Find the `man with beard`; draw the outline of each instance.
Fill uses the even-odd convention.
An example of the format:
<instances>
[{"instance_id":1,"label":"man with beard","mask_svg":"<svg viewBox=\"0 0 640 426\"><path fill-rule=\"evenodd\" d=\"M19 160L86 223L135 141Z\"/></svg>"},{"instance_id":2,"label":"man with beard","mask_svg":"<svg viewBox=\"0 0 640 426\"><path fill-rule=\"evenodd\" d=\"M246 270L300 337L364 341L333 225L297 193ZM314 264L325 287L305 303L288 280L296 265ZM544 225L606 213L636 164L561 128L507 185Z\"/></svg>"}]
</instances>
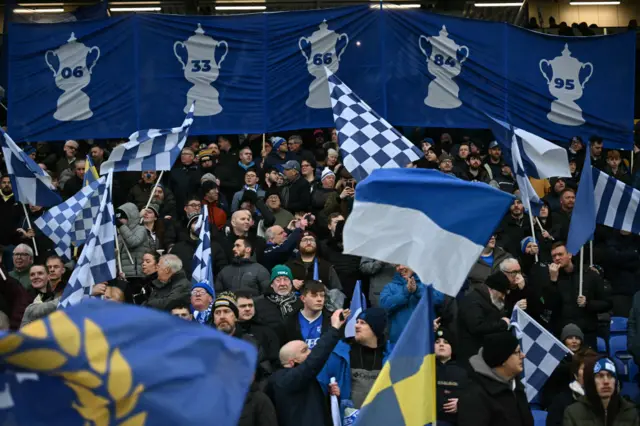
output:
<instances>
[{"instance_id":1,"label":"man with beard","mask_svg":"<svg viewBox=\"0 0 640 426\"><path fill-rule=\"evenodd\" d=\"M261 263L264 252L266 241L261 237L256 235L252 213L248 210L244 209L240 209L232 214L230 226L225 226L222 231L219 240L229 258L233 258L233 247L236 239L240 237L246 237L251 241L252 251L252 256L257 262Z\"/></svg>"},{"instance_id":2,"label":"man with beard","mask_svg":"<svg viewBox=\"0 0 640 426\"><path fill-rule=\"evenodd\" d=\"M301 294L300 299L303 306L296 315L288 317L285 324L285 343L296 340L301 340L305 342L311 351L314 348L322 334L328 330L330 316L329 312L324 309L325 301L325 287L321 282L313 280L306 280L301 290Z\"/></svg>"},{"instance_id":3,"label":"man with beard","mask_svg":"<svg viewBox=\"0 0 640 426\"><path fill-rule=\"evenodd\" d=\"M288 151L288 146L284 138L277 136L271 138L271 142L273 148L265 160L264 165L264 169L268 169L283 165L290 160L294 159L293 158Z\"/></svg>"},{"instance_id":4,"label":"man with beard","mask_svg":"<svg viewBox=\"0 0 640 426\"><path fill-rule=\"evenodd\" d=\"M492 141L489 145L488 149L488 153L487 160L484 166L489 175L492 180L496 180L502 173L503 166L504 162L502 158L502 151L500 146L497 141Z\"/></svg>"},{"instance_id":5,"label":"man with beard","mask_svg":"<svg viewBox=\"0 0 640 426\"><path fill-rule=\"evenodd\" d=\"M576 197L575 190L571 188L565 188L560 195L560 210L556 212L552 213L553 228L550 232L556 241L566 241L568 235L569 227Z\"/></svg>"},{"instance_id":6,"label":"man with beard","mask_svg":"<svg viewBox=\"0 0 640 426\"><path fill-rule=\"evenodd\" d=\"M212 320L211 314L214 292L210 285L206 282L199 282L192 286L190 301L193 308L193 321L203 324L211 324Z\"/></svg>"},{"instance_id":7,"label":"man with beard","mask_svg":"<svg viewBox=\"0 0 640 426\"><path fill-rule=\"evenodd\" d=\"M256 315L259 322L267 326L276 332L280 341L284 341L284 325L287 318L291 316L295 316L302 307L302 303L293 291L292 276L291 270L286 265L278 265L273 268L271 275L271 287L265 294L255 300Z\"/></svg>"},{"instance_id":8,"label":"man with beard","mask_svg":"<svg viewBox=\"0 0 640 426\"><path fill-rule=\"evenodd\" d=\"M340 280L333 266L328 262L317 255L317 240L315 235L309 231L304 231L299 242L299 257L293 260L288 261L287 265L291 270L293 274L293 284L296 290L300 290L305 280L316 280L322 282L330 289L335 289L342 290Z\"/></svg>"},{"instance_id":9,"label":"man with beard","mask_svg":"<svg viewBox=\"0 0 640 426\"><path fill-rule=\"evenodd\" d=\"M482 166L482 159L480 154L473 154L473 153L468 156L468 165L460 176L462 179L473 182L482 182L488 184L491 180L486 170Z\"/></svg>"},{"instance_id":10,"label":"man with beard","mask_svg":"<svg viewBox=\"0 0 640 426\"><path fill-rule=\"evenodd\" d=\"M505 300L510 282L503 272L499 271L490 275L483 286L479 286L472 290L460 300L458 315L459 351L458 362L463 366L468 367L469 358L477 353L482 345L484 337L489 334L507 330L510 323L509 318L505 316L504 309Z\"/></svg>"},{"instance_id":11,"label":"man with beard","mask_svg":"<svg viewBox=\"0 0 640 426\"><path fill-rule=\"evenodd\" d=\"M524 211L524 207L521 199L517 197L509 208L509 213L503 219L499 227L496 244L502 247L512 255L517 255L520 251L520 243L530 231L529 220Z\"/></svg>"},{"instance_id":12,"label":"man with beard","mask_svg":"<svg viewBox=\"0 0 640 426\"><path fill-rule=\"evenodd\" d=\"M229 291L234 292L241 289L251 289L257 294L263 294L268 290L270 283L270 275L266 268L252 259L252 245L249 239L245 237L238 237L235 241L232 251L233 253L233 258L230 265L226 266L216 277L216 281L215 286L216 292Z\"/></svg>"}]
</instances>

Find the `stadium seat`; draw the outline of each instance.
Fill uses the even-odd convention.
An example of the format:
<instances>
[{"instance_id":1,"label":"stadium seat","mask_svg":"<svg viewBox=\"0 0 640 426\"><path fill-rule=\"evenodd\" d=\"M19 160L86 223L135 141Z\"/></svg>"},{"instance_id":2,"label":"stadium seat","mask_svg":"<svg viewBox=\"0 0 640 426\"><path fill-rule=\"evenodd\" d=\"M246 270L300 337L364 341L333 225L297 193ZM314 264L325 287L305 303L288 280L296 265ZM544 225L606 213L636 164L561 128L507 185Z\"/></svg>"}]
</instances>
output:
<instances>
[{"instance_id":1,"label":"stadium seat","mask_svg":"<svg viewBox=\"0 0 640 426\"><path fill-rule=\"evenodd\" d=\"M626 334L628 325L628 318L622 317L617 317L613 316L615 317L611 317L610 330L611 335L615 335Z\"/></svg>"},{"instance_id":2,"label":"stadium seat","mask_svg":"<svg viewBox=\"0 0 640 426\"><path fill-rule=\"evenodd\" d=\"M615 363L619 375L625 378L629 378L632 369L631 364L634 364L633 359L629 352L627 350L627 335L617 335L615 336L611 336L609 342L610 357Z\"/></svg>"},{"instance_id":3,"label":"stadium seat","mask_svg":"<svg viewBox=\"0 0 640 426\"><path fill-rule=\"evenodd\" d=\"M532 410L532 414L534 419L534 426L545 426L546 424L547 413L546 411L536 410Z\"/></svg>"},{"instance_id":4,"label":"stadium seat","mask_svg":"<svg viewBox=\"0 0 640 426\"><path fill-rule=\"evenodd\" d=\"M638 397L640 396L640 388L637 383L631 382L622 382L621 395L629 398L633 402L637 401Z\"/></svg>"},{"instance_id":5,"label":"stadium seat","mask_svg":"<svg viewBox=\"0 0 640 426\"><path fill-rule=\"evenodd\" d=\"M605 340L601 337L597 337L597 352L603 354L607 354L606 344Z\"/></svg>"}]
</instances>

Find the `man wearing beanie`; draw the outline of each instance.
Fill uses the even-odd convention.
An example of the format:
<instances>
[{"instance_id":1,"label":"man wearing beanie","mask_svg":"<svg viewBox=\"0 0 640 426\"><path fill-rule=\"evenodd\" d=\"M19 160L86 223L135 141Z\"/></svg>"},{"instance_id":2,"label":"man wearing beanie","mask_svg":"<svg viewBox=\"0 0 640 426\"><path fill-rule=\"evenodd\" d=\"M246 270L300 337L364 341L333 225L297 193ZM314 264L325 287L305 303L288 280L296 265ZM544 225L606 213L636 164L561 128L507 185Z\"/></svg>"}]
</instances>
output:
<instances>
[{"instance_id":1,"label":"man wearing beanie","mask_svg":"<svg viewBox=\"0 0 640 426\"><path fill-rule=\"evenodd\" d=\"M637 426L640 422L639 416L635 405L620 396L618 389L619 385L615 363L607 358L603 357L595 360L586 360L584 367L584 387L585 395L579 398L578 401L567 407L564 413L563 426L581 426L594 425L617 426Z\"/></svg>"},{"instance_id":2,"label":"man wearing beanie","mask_svg":"<svg viewBox=\"0 0 640 426\"><path fill-rule=\"evenodd\" d=\"M215 300L213 304L213 318L216 329L226 334L238 337L236 331L239 331L236 326L239 314L238 311L237 302L233 293L229 292L222 292Z\"/></svg>"},{"instance_id":3,"label":"man wearing beanie","mask_svg":"<svg viewBox=\"0 0 640 426\"><path fill-rule=\"evenodd\" d=\"M299 163L294 160L290 160L283 165L284 171L287 181L286 185L282 188L281 195L282 203L287 210L293 213L302 212L308 212L311 204L311 188L309 182L301 176L301 168Z\"/></svg>"},{"instance_id":4,"label":"man wearing beanie","mask_svg":"<svg viewBox=\"0 0 640 426\"><path fill-rule=\"evenodd\" d=\"M306 343L302 341L292 341L282 347L279 355L281 364L284 368L277 371L268 379L267 392L274 404L277 414L279 426L325 426L331 424L331 413L329 400L316 377L320 372L340 339L342 327L349 315L349 311L340 309L333 313L329 330L323 334L314 349L310 351ZM335 390L331 392L336 395Z\"/></svg>"},{"instance_id":5,"label":"man wearing beanie","mask_svg":"<svg viewBox=\"0 0 640 426\"><path fill-rule=\"evenodd\" d=\"M193 308L193 320L201 324L211 324L212 320L211 312L214 298L214 294L213 290L209 284L205 282L199 282L192 286L190 302Z\"/></svg>"},{"instance_id":6,"label":"man wearing beanie","mask_svg":"<svg viewBox=\"0 0 640 426\"><path fill-rule=\"evenodd\" d=\"M354 338L342 340L334 350L318 378L324 389L328 386L331 377L335 377L340 390L340 398L343 406L347 406L356 409L360 409L379 374L388 355L386 333L388 314L383 308L369 308L359 314L356 321Z\"/></svg>"},{"instance_id":7,"label":"man wearing beanie","mask_svg":"<svg viewBox=\"0 0 640 426\"><path fill-rule=\"evenodd\" d=\"M447 328L439 328L435 333L435 346L434 351L436 358L436 385L437 417L439 426L452 426L457 425L458 402L461 394L468 385L468 375L466 370L459 366L453 358L455 356L454 349L454 336Z\"/></svg>"},{"instance_id":8,"label":"man wearing beanie","mask_svg":"<svg viewBox=\"0 0 640 426\"><path fill-rule=\"evenodd\" d=\"M458 402L458 426L533 426L534 422L523 386L518 377L523 372L523 360L526 356L521 350L518 340L510 330L486 335L482 347L477 354L471 357L470 362L472 370L471 381L467 390L463 392Z\"/></svg>"},{"instance_id":9,"label":"man wearing beanie","mask_svg":"<svg viewBox=\"0 0 640 426\"><path fill-rule=\"evenodd\" d=\"M304 305L296 295L293 289L293 277L290 269L284 265L277 265L272 269L271 276L271 284L267 292L255 300L255 304L256 316L259 322L269 327L275 331L280 341L285 341L285 323L288 317L296 315Z\"/></svg>"},{"instance_id":10,"label":"man wearing beanie","mask_svg":"<svg viewBox=\"0 0 640 426\"><path fill-rule=\"evenodd\" d=\"M510 283L504 272L498 271L490 275L484 284L473 289L463 297L459 304L458 327L459 346L457 356L457 360L461 366L469 369L469 358L477 353L482 345L484 337L489 334L507 330L510 320L506 317L504 309L505 299Z\"/></svg>"},{"instance_id":11,"label":"man wearing beanie","mask_svg":"<svg viewBox=\"0 0 640 426\"><path fill-rule=\"evenodd\" d=\"M293 159L293 157L288 151L288 146L285 139L279 136L275 136L271 138L271 143L273 148L267 157L264 162L264 169L266 169L282 165L288 161Z\"/></svg>"}]
</instances>

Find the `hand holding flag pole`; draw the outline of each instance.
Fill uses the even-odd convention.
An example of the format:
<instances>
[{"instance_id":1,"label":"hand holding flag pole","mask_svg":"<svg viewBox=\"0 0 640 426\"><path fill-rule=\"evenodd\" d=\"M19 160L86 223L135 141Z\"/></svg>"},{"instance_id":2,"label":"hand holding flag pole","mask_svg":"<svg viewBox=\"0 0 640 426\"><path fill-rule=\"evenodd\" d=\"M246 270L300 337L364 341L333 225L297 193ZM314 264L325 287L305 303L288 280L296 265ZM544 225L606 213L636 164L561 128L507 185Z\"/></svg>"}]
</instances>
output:
<instances>
[{"instance_id":1,"label":"hand holding flag pole","mask_svg":"<svg viewBox=\"0 0 640 426\"><path fill-rule=\"evenodd\" d=\"M144 210L147 210L155 194L155 191L159 185L164 173L163 169L158 177L156 182L152 189L150 196L147 202L143 211L143 215L144 214ZM145 217L141 217L140 219L140 223L142 223Z\"/></svg>"},{"instance_id":2,"label":"hand holding flag pole","mask_svg":"<svg viewBox=\"0 0 640 426\"><path fill-rule=\"evenodd\" d=\"M31 223L27 209L25 204L21 202L25 216L26 221L28 226L28 229L33 229ZM35 236L31 237L34 249L35 255L35 256L39 256L38 250L35 238Z\"/></svg>"}]
</instances>

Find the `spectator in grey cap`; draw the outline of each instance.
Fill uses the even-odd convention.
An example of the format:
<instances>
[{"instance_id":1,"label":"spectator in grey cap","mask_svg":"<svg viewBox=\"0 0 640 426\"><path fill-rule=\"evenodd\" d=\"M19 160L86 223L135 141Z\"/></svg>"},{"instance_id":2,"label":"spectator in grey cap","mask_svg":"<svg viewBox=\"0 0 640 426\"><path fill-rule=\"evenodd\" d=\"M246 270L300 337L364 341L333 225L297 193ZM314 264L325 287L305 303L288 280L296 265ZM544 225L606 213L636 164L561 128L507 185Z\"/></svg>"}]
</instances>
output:
<instances>
[{"instance_id":1,"label":"spectator in grey cap","mask_svg":"<svg viewBox=\"0 0 640 426\"><path fill-rule=\"evenodd\" d=\"M302 178L300 173L301 169L300 164L294 160L289 160L283 166L285 175L287 179L287 183L283 188L281 194L282 204L284 205L285 209L293 213L302 212L308 212L310 208L311 196L309 182L305 179Z\"/></svg>"},{"instance_id":2,"label":"spectator in grey cap","mask_svg":"<svg viewBox=\"0 0 640 426\"><path fill-rule=\"evenodd\" d=\"M565 325L561 332L561 341L574 353L578 351L581 347L584 340L584 335L580 328L575 324L572 323Z\"/></svg>"}]
</instances>

